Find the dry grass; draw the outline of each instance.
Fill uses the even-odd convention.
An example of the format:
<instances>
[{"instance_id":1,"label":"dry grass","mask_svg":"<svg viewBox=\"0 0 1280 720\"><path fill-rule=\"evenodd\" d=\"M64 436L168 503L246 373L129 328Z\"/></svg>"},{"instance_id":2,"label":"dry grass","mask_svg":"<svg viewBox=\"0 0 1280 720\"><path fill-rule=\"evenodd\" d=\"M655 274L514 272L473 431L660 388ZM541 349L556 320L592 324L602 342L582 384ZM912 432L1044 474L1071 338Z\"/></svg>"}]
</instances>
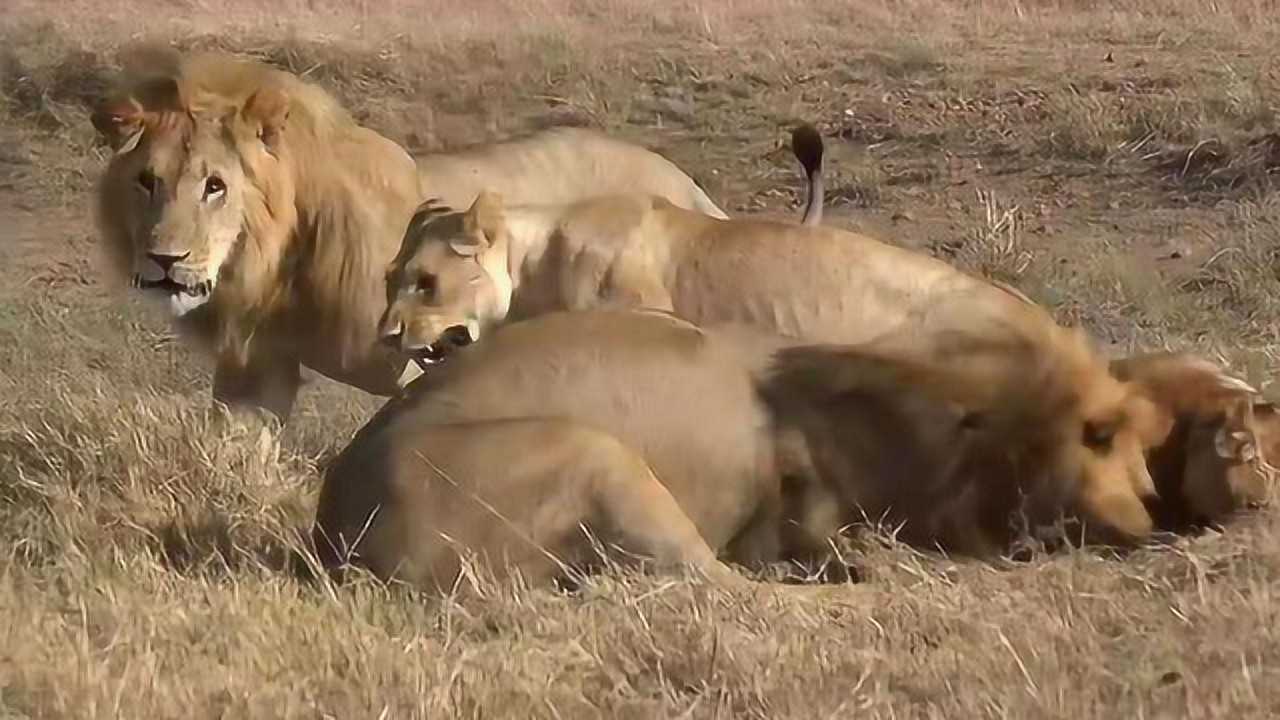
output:
<instances>
[{"instance_id":1,"label":"dry grass","mask_svg":"<svg viewBox=\"0 0 1280 720\"><path fill-rule=\"evenodd\" d=\"M440 600L366 581L336 588L310 574L305 539L319 468L378 402L321 380L306 388L297 419L279 442L230 434L207 413L208 369L160 320L110 286L96 269L87 193L104 159L87 121L87 104L107 86L129 47L144 40L249 52L324 82L370 124L417 150L442 148L557 122L598 126L666 152L732 210L795 213L804 192L784 142L794 120L815 120L829 137L830 221L933 252L1021 288L1068 320L1085 323L1116 352L1167 346L1220 355L1255 383L1266 385L1280 357L1280 202L1273 193L1280 72L1273 51L1280 24L1266 0L1227 3L970 0L743 1L517 0L342 2L335 0L114 2L10 0L0 21L0 551L0 717L832 717L1273 717L1280 708L1280 524L1269 511L1204 536L1118 558L1084 550L991 567L917 553L874 534L853 550L864 583L823 588L770 586L736 596L650 576L605 575L571 595L475 579L465 597Z\"/></svg>"}]
</instances>

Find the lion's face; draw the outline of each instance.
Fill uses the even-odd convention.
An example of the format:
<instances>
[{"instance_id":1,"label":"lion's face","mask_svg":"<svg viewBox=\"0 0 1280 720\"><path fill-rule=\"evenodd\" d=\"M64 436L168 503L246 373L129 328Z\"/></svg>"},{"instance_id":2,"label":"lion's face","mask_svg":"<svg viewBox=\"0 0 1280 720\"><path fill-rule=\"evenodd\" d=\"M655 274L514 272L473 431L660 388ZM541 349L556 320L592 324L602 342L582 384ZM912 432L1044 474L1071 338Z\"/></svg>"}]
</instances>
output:
<instances>
[{"instance_id":1,"label":"lion's face","mask_svg":"<svg viewBox=\"0 0 1280 720\"><path fill-rule=\"evenodd\" d=\"M271 142L284 122L288 100L281 94L268 91L257 94L241 106L192 110L173 84L109 102L95 114L94 124L117 150L104 178L100 210L110 230L108 242L119 269L129 277L132 285L167 303L174 315L181 316L209 301L226 277L227 267L247 235L252 213L276 215L288 204L277 197L267 198L263 186L268 163L273 161Z\"/></svg>"},{"instance_id":2,"label":"lion's face","mask_svg":"<svg viewBox=\"0 0 1280 720\"><path fill-rule=\"evenodd\" d=\"M118 198L125 229L131 242L130 271L133 285L152 295L166 300L173 313L179 316L205 303L217 286L221 270L242 237L246 213L245 194L246 178L238 157L221 136L221 128L197 124L188 140L175 132L148 140L123 161L119 174L130 179L127 191Z\"/></svg>"},{"instance_id":3,"label":"lion's face","mask_svg":"<svg viewBox=\"0 0 1280 720\"><path fill-rule=\"evenodd\" d=\"M401 252L389 269L386 281L388 305L380 323L379 334L383 341L408 355L421 366L440 361L454 348L479 340L482 331L505 319L512 292L500 219L492 214L495 198L483 193L467 213L424 218L428 210L421 210L410 223Z\"/></svg>"},{"instance_id":4,"label":"lion's face","mask_svg":"<svg viewBox=\"0 0 1280 720\"><path fill-rule=\"evenodd\" d=\"M1153 520L1147 507L1156 497L1156 490L1146 462L1146 450L1164 439L1170 429L1168 421L1148 399L1119 382L1107 382L1109 395L1114 399L1101 406L1086 406L1081 416L1068 426L1073 436L1065 446L1071 449L1063 461L1078 473L1076 510L1093 528L1100 529L1104 535L1117 534L1129 540L1142 538L1153 530Z\"/></svg>"}]
</instances>

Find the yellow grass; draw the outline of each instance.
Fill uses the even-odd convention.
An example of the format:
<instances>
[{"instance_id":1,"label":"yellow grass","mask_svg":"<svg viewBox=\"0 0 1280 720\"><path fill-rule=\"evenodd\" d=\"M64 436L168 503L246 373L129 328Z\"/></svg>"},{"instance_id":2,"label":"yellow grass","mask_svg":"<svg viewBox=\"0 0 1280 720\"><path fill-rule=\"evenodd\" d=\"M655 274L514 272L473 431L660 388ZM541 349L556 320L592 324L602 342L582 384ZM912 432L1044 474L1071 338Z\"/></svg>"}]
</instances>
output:
<instances>
[{"instance_id":1,"label":"yellow grass","mask_svg":"<svg viewBox=\"0 0 1280 720\"><path fill-rule=\"evenodd\" d=\"M1280 525L1268 510L1224 529L1118 558L1092 549L991 566L918 553L873 533L853 550L863 583L818 589L775 586L735 596L660 578L608 574L572 595L512 587L476 576L465 597L444 601L364 581L337 588L309 574L305 540L320 467L378 402L317 379L280 444L218 434L208 417L209 367L173 338L164 320L109 283L96 267L88 195L105 157L87 121L87 108L140 40L247 51L313 77L335 91L363 120L416 150L442 148L552 123L592 124L662 151L695 175L730 212L796 213L804 191L784 142L795 120L816 121L829 139L829 222L862 229L1016 283L1067 320L1083 322L1116 352L1170 345L1222 357L1257 384L1270 381L1280 347L1280 204L1272 185L1280 76L1275 50L1280 20L1270 2L933 0L669 2L607 0L306 1L8 0L0 31L0 717L637 717L1270 717L1280 711Z\"/></svg>"}]
</instances>

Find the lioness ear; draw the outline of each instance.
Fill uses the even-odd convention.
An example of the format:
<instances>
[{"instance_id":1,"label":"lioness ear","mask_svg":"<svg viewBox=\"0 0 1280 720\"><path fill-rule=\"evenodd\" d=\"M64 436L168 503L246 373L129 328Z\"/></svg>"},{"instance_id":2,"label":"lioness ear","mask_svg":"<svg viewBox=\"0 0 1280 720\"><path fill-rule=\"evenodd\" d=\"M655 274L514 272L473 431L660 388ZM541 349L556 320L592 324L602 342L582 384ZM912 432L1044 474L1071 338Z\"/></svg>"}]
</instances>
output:
<instances>
[{"instance_id":1,"label":"lioness ear","mask_svg":"<svg viewBox=\"0 0 1280 720\"><path fill-rule=\"evenodd\" d=\"M100 105L92 114L91 121L95 128L113 150L118 153L130 152L138 143L144 130L145 112L141 104L131 96L112 98Z\"/></svg>"},{"instance_id":2,"label":"lioness ear","mask_svg":"<svg viewBox=\"0 0 1280 720\"><path fill-rule=\"evenodd\" d=\"M482 191L465 214L463 220L464 236L455 240L450 244L459 255L474 255L487 249L492 246L501 232L504 224L503 200L499 194L491 191Z\"/></svg>"},{"instance_id":3,"label":"lioness ear","mask_svg":"<svg viewBox=\"0 0 1280 720\"><path fill-rule=\"evenodd\" d=\"M253 129L269 151L274 152L278 146L279 139L286 125L290 110L290 99L287 93L277 88L264 88L255 92L246 102L241 112L241 119Z\"/></svg>"},{"instance_id":4,"label":"lioness ear","mask_svg":"<svg viewBox=\"0 0 1280 720\"><path fill-rule=\"evenodd\" d=\"M1227 427L1220 427L1214 435L1215 452L1220 458L1245 462L1250 462L1257 456L1256 449L1251 433L1240 430L1232 430Z\"/></svg>"}]
</instances>

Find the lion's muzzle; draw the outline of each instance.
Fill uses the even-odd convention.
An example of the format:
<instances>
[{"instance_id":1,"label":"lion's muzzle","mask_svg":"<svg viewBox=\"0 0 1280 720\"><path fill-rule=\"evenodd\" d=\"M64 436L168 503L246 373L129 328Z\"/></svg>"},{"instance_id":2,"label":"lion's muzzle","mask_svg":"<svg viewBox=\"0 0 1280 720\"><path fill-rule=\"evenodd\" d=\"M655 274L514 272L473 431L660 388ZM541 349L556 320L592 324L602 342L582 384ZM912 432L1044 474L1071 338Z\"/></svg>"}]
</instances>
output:
<instances>
[{"instance_id":1,"label":"lion's muzzle","mask_svg":"<svg viewBox=\"0 0 1280 720\"><path fill-rule=\"evenodd\" d=\"M176 316L181 316L207 302L214 288L214 281L210 279L192 282L181 279L190 273L178 264L189 257L190 253L186 252L180 254L148 252L142 268L131 277L131 285L139 290L150 291L167 298L171 312Z\"/></svg>"}]
</instances>

